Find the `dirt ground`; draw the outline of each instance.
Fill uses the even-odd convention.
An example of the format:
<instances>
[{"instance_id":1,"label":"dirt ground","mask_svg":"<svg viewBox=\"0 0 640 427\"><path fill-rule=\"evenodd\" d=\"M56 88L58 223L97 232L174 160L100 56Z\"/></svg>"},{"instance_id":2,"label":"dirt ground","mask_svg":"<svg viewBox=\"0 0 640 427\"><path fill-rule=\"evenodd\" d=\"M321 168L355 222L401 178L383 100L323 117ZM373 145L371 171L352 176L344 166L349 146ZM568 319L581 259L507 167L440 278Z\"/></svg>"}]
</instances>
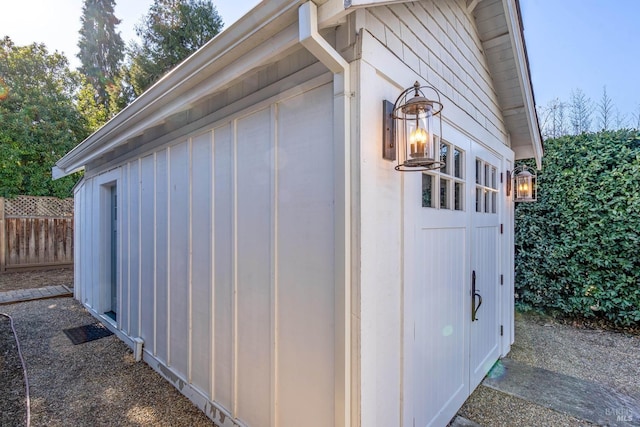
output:
<instances>
[{"instance_id":1,"label":"dirt ground","mask_svg":"<svg viewBox=\"0 0 640 427\"><path fill-rule=\"evenodd\" d=\"M73 275L74 271L71 267L66 269L40 270L15 273L4 273L0 274L0 292L23 289L27 289L58 285L73 286Z\"/></svg>"}]
</instances>

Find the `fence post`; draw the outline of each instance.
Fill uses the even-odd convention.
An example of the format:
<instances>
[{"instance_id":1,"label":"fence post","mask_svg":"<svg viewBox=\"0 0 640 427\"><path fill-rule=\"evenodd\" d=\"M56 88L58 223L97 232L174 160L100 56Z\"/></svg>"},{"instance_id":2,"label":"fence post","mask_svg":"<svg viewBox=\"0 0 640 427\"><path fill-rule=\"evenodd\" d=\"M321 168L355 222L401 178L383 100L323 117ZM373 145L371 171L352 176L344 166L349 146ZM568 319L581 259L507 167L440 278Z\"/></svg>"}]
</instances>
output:
<instances>
[{"instance_id":1,"label":"fence post","mask_svg":"<svg viewBox=\"0 0 640 427\"><path fill-rule=\"evenodd\" d=\"M4 272L6 268L6 237L5 214L5 199L0 196L0 273Z\"/></svg>"}]
</instances>

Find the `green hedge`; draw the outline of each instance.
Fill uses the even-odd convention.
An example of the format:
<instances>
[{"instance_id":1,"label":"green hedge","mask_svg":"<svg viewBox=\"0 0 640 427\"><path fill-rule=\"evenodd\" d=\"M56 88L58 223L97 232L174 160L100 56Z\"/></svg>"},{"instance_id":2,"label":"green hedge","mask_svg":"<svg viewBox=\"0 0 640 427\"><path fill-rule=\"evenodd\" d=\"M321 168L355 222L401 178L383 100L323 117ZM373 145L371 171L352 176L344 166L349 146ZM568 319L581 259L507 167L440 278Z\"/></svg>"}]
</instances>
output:
<instances>
[{"instance_id":1,"label":"green hedge","mask_svg":"<svg viewBox=\"0 0 640 427\"><path fill-rule=\"evenodd\" d=\"M562 137L545 141L545 152L542 171L538 172L538 201L534 203L517 203L515 211L516 306L522 310L537 310L573 317L602 317L619 326L640 325L640 132L624 130Z\"/></svg>"}]
</instances>

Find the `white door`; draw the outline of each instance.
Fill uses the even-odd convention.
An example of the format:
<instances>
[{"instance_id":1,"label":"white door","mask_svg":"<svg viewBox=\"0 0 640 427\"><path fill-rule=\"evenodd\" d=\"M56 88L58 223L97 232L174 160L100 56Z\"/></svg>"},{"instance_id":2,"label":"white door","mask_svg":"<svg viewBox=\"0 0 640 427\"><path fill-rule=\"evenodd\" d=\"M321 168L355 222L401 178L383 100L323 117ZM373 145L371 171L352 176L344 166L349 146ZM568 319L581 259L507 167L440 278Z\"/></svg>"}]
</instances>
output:
<instances>
[{"instance_id":1,"label":"white door","mask_svg":"<svg viewBox=\"0 0 640 427\"><path fill-rule=\"evenodd\" d=\"M472 241L470 289L471 304L470 343L470 382L472 390L480 383L499 356L500 348L500 296L499 269L500 251L499 244L500 224L499 219L500 205L500 160L487 150L476 144L474 148L474 163L473 206L470 210L472 218L471 237Z\"/></svg>"},{"instance_id":2,"label":"white door","mask_svg":"<svg viewBox=\"0 0 640 427\"><path fill-rule=\"evenodd\" d=\"M470 159L469 146L443 143L441 152L448 166L440 170L421 174L407 172L404 177L405 195L405 349L404 372L405 390L404 425L411 426L445 425L469 395L468 347L469 343L468 282L470 192L468 188Z\"/></svg>"},{"instance_id":3,"label":"white door","mask_svg":"<svg viewBox=\"0 0 640 427\"><path fill-rule=\"evenodd\" d=\"M404 238L405 242L405 336L404 381L405 385L404 426L445 425L454 415L497 358L499 349L498 300L498 243L499 165L498 158L467 139L456 137L457 144L446 142L441 143L441 154L447 165L441 170L421 174L407 173L404 178L405 210ZM472 275L475 270L475 301L472 297ZM482 176L476 180L476 164Z\"/></svg>"}]
</instances>

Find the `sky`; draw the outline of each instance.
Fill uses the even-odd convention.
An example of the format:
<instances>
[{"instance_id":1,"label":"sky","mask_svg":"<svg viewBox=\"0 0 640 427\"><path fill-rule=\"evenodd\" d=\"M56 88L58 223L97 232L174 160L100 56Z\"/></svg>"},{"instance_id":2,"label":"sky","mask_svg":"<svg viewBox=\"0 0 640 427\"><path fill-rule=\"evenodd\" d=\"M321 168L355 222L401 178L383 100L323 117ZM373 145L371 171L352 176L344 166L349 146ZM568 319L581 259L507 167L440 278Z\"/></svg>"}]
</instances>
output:
<instances>
[{"instance_id":1,"label":"sky","mask_svg":"<svg viewBox=\"0 0 640 427\"><path fill-rule=\"evenodd\" d=\"M604 86L621 114L627 114L629 118L639 113L640 99L640 79L638 75L640 64L640 0L520 0L523 19L525 39L529 58L536 103L543 106L556 97L568 102L572 90L580 89L596 104L601 100Z\"/></svg>"},{"instance_id":2,"label":"sky","mask_svg":"<svg viewBox=\"0 0 640 427\"><path fill-rule=\"evenodd\" d=\"M80 31L83 0L0 0L0 37L9 36L16 45L26 45L35 42L44 43L50 52L56 50L65 54L69 60L72 68L79 67L79 62L76 56L78 52L77 44ZM115 15L122 21L117 28L126 44L131 40L136 39L134 27L147 12L154 0L116 0ZM257 4L260 0L212 0L226 27L234 22Z\"/></svg>"},{"instance_id":3,"label":"sky","mask_svg":"<svg viewBox=\"0 0 640 427\"><path fill-rule=\"evenodd\" d=\"M580 89L596 104L601 99L604 85L618 110L630 118L640 111L640 80L637 76L640 65L640 0L520 0L535 97L538 105L545 106L556 97L568 102L572 90ZM57 50L65 53L74 69L79 63L76 57L78 35L83 0L0 0L0 37L8 34L17 45L44 42L50 51ZM153 0L116 0L116 16L122 21L118 28L126 43L135 38L134 26L147 11ZM227 27L257 4L259 0L214 0L213 2Z\"/></svg>"}]
</instances>

